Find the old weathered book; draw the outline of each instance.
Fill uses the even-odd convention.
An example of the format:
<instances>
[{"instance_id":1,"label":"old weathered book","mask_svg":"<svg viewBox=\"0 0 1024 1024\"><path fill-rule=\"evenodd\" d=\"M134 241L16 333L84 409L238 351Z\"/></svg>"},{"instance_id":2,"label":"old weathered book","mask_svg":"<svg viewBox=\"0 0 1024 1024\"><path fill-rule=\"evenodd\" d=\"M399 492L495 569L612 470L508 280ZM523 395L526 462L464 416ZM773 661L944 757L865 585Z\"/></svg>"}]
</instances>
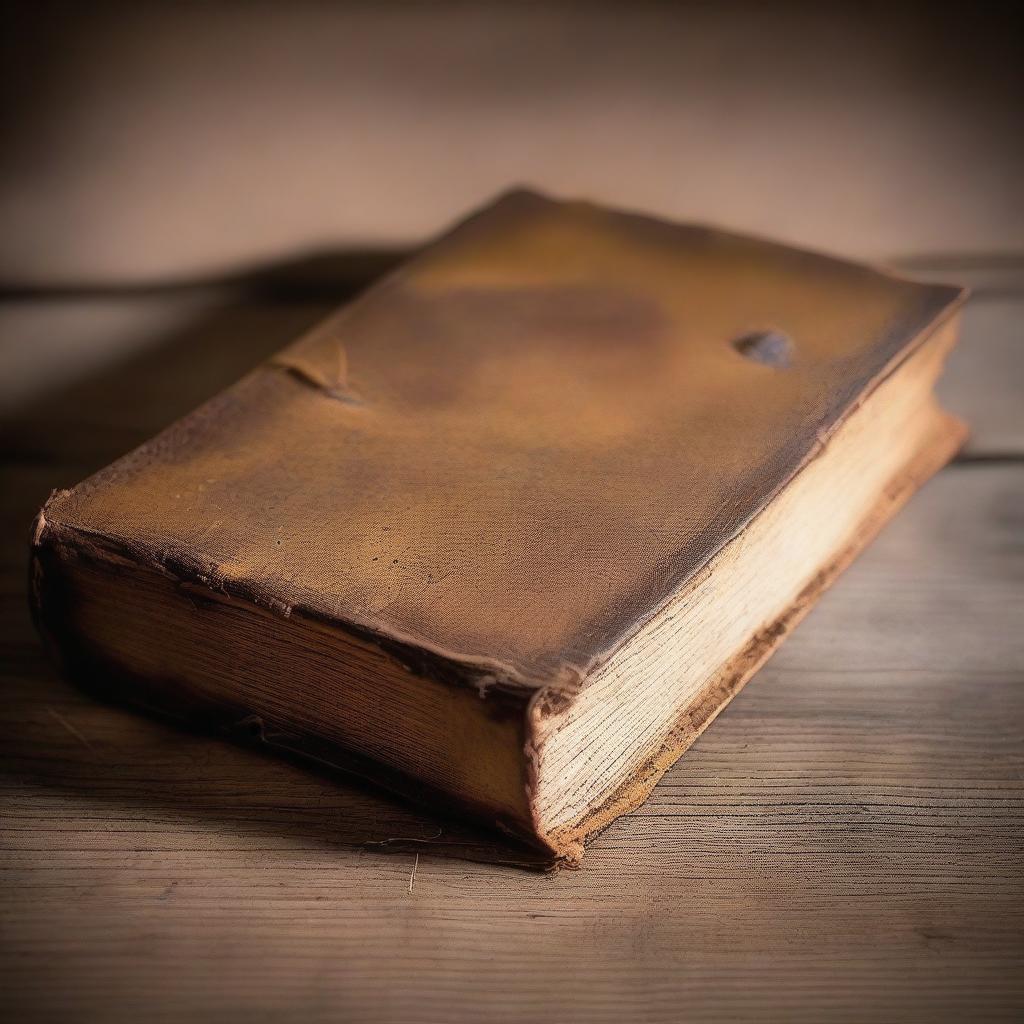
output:
<instances>
[{"instance_id":1,"label":"old weathered book","mask_svg":"<svg viewBox=\"0 0 1024 1024\"><path fill-rule=\"evenodd\" d=\"M594 833L639 803L887 518L962 443L964 427L937 407L931 391L955 335L960 290L912 283L869 268L730 234L515 191L478 212L290 347L145 445L71 490L55 491L38 518L33 541L33 594L38 623L70 675L119 699L216 726L248 726L268 743L357 771L410 796L451 803L570 863Z\"/></svg>"}]
</instances>

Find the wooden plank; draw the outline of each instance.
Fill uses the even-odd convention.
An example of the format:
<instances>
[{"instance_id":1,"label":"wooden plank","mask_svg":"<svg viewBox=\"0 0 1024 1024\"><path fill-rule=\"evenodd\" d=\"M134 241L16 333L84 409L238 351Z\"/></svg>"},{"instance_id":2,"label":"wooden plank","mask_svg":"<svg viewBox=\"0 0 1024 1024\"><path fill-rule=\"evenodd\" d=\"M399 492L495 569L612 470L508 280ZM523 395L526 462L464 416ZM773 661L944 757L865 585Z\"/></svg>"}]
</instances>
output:
<instances>
[{"instance_id":1,"label":"wooden plank","mask_svg":"<svg viewBox=\"0 0 1024 1024\"><path fill-rule=\"evenodd\" d=\"M228 294L198 302L188 296L170 301L186 306L185 316L172 313L163 295L125 301L132 309L136 343L124 343L115 357L98 355L78 360L79 371L45 390L27 358L22 361L24 381L6 386L10 399L0 411L0 457L22 463L51 464L50 487L68 486L130 450L231 383L300 334L338 304L335 300L314 299L292 303L249 302ZM38 362L62 361L65 353L89 345L96 332L111 319L106 300L77 299L33 303L31 331L21 332L23 302L0 304L0 335L12 349L34 346ZM73 309L77 316L67 317L65 307Z\"/></svg>"},{"instance_id":2,"label":"wooden plank","mask_svg":"<svg viewBox=\"0 0 1024 1024\"><path fill-rule=\"evenodd\" d=\"M20 301L0 304L0 337L13 356L0 392L0 412L8 453L79 465L79 474L91 471L130 449L234 380L324 316L366 279L348 269L346 276L305 291L299 285L293 302L247 299L229 291L127 297L116 301L105 298ZM986 291L985 280L1002 281L998 267L986 276L975 270L971 279L979 289L965 310L962 342L953 355L939 389L944 402L973 426L967 452L972 455L1024 455L1024 351L1019 324L1024 318L1024 291ZM110 343L96 348L95 340L112 331ZM78 482L76 478L53 479L53 486ZM924 278L949 276L920 271ZM59 366L60 374L38 369Z\"/></svg>"},{"instance_id":3,"label":"wooden plank","mask_svg":"<svg viewBox=\"0 0 1024 1024\"><path fill-rule=\"evenodd\" d=\"M113 322L132 330L113 365L80 366L52 394L22 392L5 417L0 508L0 736L0 999L20 1017L109 1021L138 1019L477 1020L705 1020L1018 1019L1024 1011L1024 522L1024 427L1016 321L1021 296L1006 288L981 292L968 308L964 342L943 385L947 401L976 427L970 451L978 460L949 468L919 494L636 813L616 823L590 848L581 871L546 877L487 861L507 849L358 786L95 703L59 681L37 644L24 601L25 544L32 515L50 488L77 481L232 380L334 305L325 295L295 302L219 301L179 317L161 297L118 321L85 301L52 316L41 305L29 333L17 334L0 306L0 331L9 343L35 344L41 357L78 344Z\"/></svg>"},{"instance_id":4,"label":"wooden plank","mask_svg":"<svg viewBox=\"0 0 1024 1024\"><path fill-rule=\"evenodd\" d=\"M1024 471L1020 466L960 465L927 486L637 812L619 821L592 846L581 870L552 877L435 855L438 824L366 790L95 704L57 681L32 638L10 543L3 562L3 830L1 983L10 1006L82 1021L133 1020L142 1014L203 1019L412 1020L675 1020L682 1014L710 1020L1015 1019L1024 1009L1024 745L1024 644L1022 630ZM429 840L398 856L357 845L390 835ZM40 467L25 467L19 493L39 486Z\"/></svg>"},{"instance_id":5,"label":"wooden plank","mask_svg":"<svg viewBox=\"0 0 1024 1024\"><path fill-rule=\"evenodd\" d=\"M938 390L941 400L970 424L972 432L964 453L971 456L1011 456L1024 454L1024 334L1021 326L1024 321L1024 291L990 292L980 291L969 300L965 310L961 343L951 356Z\"/></svg>"}]
</instances>

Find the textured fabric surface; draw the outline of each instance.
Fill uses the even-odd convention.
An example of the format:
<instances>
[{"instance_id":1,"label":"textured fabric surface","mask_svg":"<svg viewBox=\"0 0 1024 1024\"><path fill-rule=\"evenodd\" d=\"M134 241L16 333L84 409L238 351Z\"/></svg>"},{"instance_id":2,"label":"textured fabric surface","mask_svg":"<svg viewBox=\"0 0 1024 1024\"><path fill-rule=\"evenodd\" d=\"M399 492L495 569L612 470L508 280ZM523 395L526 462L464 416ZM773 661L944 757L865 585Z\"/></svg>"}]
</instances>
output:
<instances>
[{"instance_id":1,"label":"textured fabric surface","mask_svg":"<svg viewBox=\"0 0 1024 1024\"><path fill-rule=\"evenodd\" d=\"M220 589L259 600L288 615L296 609L435 651L497 681L526 687L585 672L629 635L755 514L817 449L848 410L909 353L913 341L960 300L957 289L909 283L869 269L754 240L516 192L477 214L290 348L143 447L48 505L47 519L126 544L157 562L173 562Z\"/></svg>"}]
</instances>

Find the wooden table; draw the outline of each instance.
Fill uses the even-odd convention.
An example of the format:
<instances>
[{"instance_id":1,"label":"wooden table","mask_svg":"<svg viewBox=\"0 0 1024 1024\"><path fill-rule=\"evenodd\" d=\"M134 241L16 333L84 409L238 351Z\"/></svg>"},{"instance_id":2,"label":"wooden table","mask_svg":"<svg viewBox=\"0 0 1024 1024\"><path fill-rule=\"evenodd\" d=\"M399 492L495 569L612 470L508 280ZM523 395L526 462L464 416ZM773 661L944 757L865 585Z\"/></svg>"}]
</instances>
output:
<instances>
[{"instance_id":1,"label":"wooden table","mask_svg":"<svg viewBox=\"0 0 1024 1024\"><path fill-rule=\"evenodd\" d=\"M921 492L639 809L594 842L580 871L548 876L497 862L487 842L357 785L95 703L60 681L44 657L28 619L24 589L27 534L32 515L52 487L72 484L227 383L333 305L335 293L225 289L9 302L0 311L11 410L4 423L0 643L3 678L0 1004L14 1021L562 1021L1022 1019L1024 1004L1024 362L1018 325L1024 310L1021 266L998 263L932 268L979 287L942 391L949 405L972 421L974 434L963 456ZM123 359L83 378L75 360L85 340L124 338Z\"/></svg>"}]
</instances>

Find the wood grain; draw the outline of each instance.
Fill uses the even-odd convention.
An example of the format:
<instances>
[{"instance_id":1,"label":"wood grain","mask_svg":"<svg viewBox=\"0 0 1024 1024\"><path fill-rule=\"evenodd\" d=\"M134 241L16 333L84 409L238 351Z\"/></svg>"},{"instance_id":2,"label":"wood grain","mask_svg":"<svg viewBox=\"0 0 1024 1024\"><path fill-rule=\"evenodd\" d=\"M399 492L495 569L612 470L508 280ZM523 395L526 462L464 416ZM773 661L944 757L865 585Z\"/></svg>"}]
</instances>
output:
<instances>
[{"instance_id":1,"label":"wood grain","mask_svg":"<svg viewBox=\"0 0 1024 1024\"><path fill-rule=\"evenodd\" d=\"M979 414L971 456L928 484L638 810L615 824L589 850L580 871L546 876L478 859L500 856L486 840L356 785L94 703L56 679L31 630L24 598L25 540L32 511L49 490L105 462L284 342L313 307L222 306L118 366L25 405L7 417L0 512L0 662L3 672L0 859L0 1001L18 1020L423 1021L807 1020L1014 1020L1024 1013L1024 451L1015 330L1019 299L974 319L946 388L952 406L1000 409L998 427Z\"/></svg>"}]
</instances>

